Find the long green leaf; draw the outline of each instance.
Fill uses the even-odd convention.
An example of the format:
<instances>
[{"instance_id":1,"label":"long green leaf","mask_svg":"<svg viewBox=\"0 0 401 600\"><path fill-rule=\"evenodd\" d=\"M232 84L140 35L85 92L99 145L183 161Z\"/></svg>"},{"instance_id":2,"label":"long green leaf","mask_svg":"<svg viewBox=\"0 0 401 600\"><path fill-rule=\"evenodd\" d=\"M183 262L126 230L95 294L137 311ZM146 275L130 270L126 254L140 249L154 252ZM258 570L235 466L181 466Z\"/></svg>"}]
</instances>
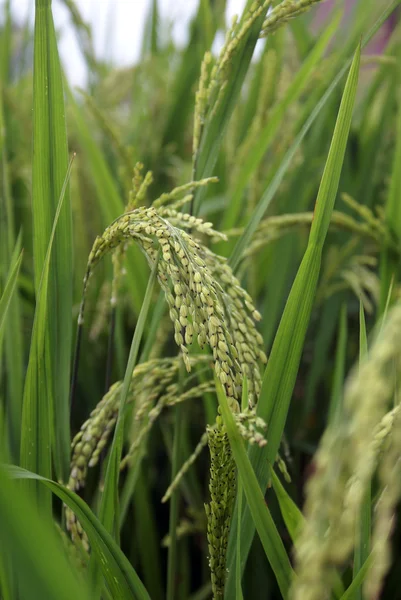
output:
<instances>
[{"instance_id":1,"label":"long green leaf","mask_svg":"<svg viewBox=\"0 0 401 600\"><path fill-rule=\"evenodd\" d=\"M1 543L7 550L7 555L11 558L13 566L18 574L18 584L21 600L43 599L72 600L89 600L90 596L83 580L78 577L76 572L68 562L64 547L61 542L61 537L56 535L54 524L39 517L33 505L23 492L21 486L10 480L8 467L0 466L0 521ZM12 474L18 476L24 476L28 473L16 467Z\"/></svg>"},{"instance_id":2,"label":"long green leaf","mask_svg":"<svg viewBox=\"0 0 401 600\"><path fill-rule=\"evenodd\" d=\"M353 581L343 595L342 594L341 600L353 600L357 597L356 594L361 591L360 589L367 574L372 564L373 560L370 556L365 560L362 566L359 570L356 576L354 576Z\"/></svg>"},{"instance_id":3,"label":"long green leaf","mask_svg":"<svg viewBox=\"0 0 401 600\"><path fill-rule=\"evenodd\" d=\"M1 278L6 276L6 268L13 263L14 254L19 253L21 245L21 233L16 240L15 217L11 186L11 172L8 155L7 140L7 130L9 126L3 101L4 87L7 83L9 72L11 43L12 39L11 32L12 28L10 2L8 1L5 6L5 16L0 44L0 57L2 73L0 77L0 215L0 254L3 263L0 267L0 285L4 290L5 281ZM6 392L7 412L9 416L9 435L10 447L13 457L17 460L19 456L23 389L23 369L24 359L22 347L22 325L19 293L16 293L8 310L8 315L5 330L5 357L4 364L7 374Z\"/></svg>"},{"instance_id":4,"label":"long green leaf","mask_svg":"<svg viewBox=\"0 0 401 600\"><path fill-rule=\"evenodd\" d=\"M34 236L35 291L38 296L41 276L58 201L63 185L68 165L68 157L62 77L50 0L35 0L34 60L33 103L33 144L32 197ZM70 446L69 408L70 360L72 333L72 284L73 280L72 249L73 245L71 211L68 188L65 201L60 214L60 220L54 243L54 251L50 265L49 292L45 342L48 359L43 365L46 384L38 398L55 416L55 421L51 424L55 466L59 478L66 479L68 474ZM54 401L55 410L50 409Z\"/></svg>"},{"instance_id":5,"label":"long green leaf","mask_svg":"<svg viewBox=\"0 0 401 600\"><path fill-rule=\"evenodd\" d=\"M99 517L101 522L105 527L107 531L119 538L119 501L118 490L120 467L123 446L124 424L124 411L128 396L133 371L136 365L141 341L152 297L155 281L156 283L158 260L157 258L153 267L146 291L145 296L136 326L131 346L120 397L120 401L118 415L106 470L104 485L99 513ZM101 585L97 576L97 570L96 565L91 565L92 573L97 585Z\"/></svg>"},{"instance_id":6,"label":"long green leaf","mask_svg":"<svg viewBox=\"0 0 401 600\"><path fill-rule=\"evenodd\" d=\"M257 479L245 450L243 442L228 405L222 385L216 377L216 386L218 399L233 454L238 470L242 485L254 523L259 535L267 557L275 574L282 595L286 599L293 573L289 559L270 512L266 504Z\"/></svg>"},{"instance_id":7,"label":"long green leaf","mask_svg":"<svg viewBox=\"0 0 401 600\"><path fill-rule=\"evenodd\" d=\"M281 513L286 526L293 542L294 543L303 524L304 520L302 513L287 492L272 467L270 470L271 479L273 488L279 503Z\"/></svg>"},{"instance_id":8,"label":"long green leaf","mask_svg":"<svg viewBox=\"0 0 401 600\"><path fill-rule=\"evenodd\" d=\"M62 209L72 165L71 160L61 191L45 258L37 295L37 300L31 340L28 366L25 381L22 420L21 452L20 461L21 465L30 470L34 468L39 474L50 477L51 473L51 446L52 440L51 429L54 408L52 402L51 378L48 378L50 366L49 346L46 342L49 304L48 300L50 265L56 229ZM37 486L33 485L40 506L51 515L51 499L49 493L43 493Z\"/></svg>"},{"instance_id":9,"label":"long green leaf","mask_svg":"<svg viewBox=\"0 0 401 600\"><path fill-rule=\"evenodd\" d=\"M150 600L149 596L134 569L111 536L83 500L76 494L63 485L16 466L11 466L7 469L13 478L36 480L47 487L66 504L77 516L88 537L92 549L98 559L102 572L113 597L123 600ZM59 596L41 596L50 598ZM69 600L76 596L70 595Z\"/></svg>"},{"instance_id":10,"label":"long green leaf","mask_svg":"<svg viewBox=\"0 0 401 600\"><path fill-rule=\"evenodd\" d=\"M136 365L145 324L152 298L153 289L156 282L158 259L152 269L144 299L135 330L131 346L120 397L119 411L110 452L110 457L106 472L100 512L100 519L108 531L113 532L118 536L119 526L118 505L116 501L118 497L118 485L123 443L124 423L124 410L127 400L133 372Z\"/></svg>"},{"instance_id":11,"label":"long green leaf","mask_svg":"<svg viewBox=\"0 0 401 600\"><path fill-rule=\"evenodd\" d=\"M2 346L6 323L6 317L7 317L13 295L16 289L19 271L21 265L23 252L20 252L12 261L4 289L0 299L0 360L1 362L2 350Z\"/></svg>"},{"instance_id":12,"label":"long green leaf","mask_svg":"<svg viewBox=\"0 0 401 600\"><path fill-rule=\"evenodd\" d=\"M261 488L265 490L269 477L269 465L274 463L282 436L300 361L303 346L313 304L320 269L322 250L327 233L335 200L350 127L358 79L360 56L360 47L357 48L345 88L327 160L319 190L307 248L287 301L275 339L264 377L257 409L258 413L268 424L268 446L262 450L251 447L249 456ZM253 536L253 529L249 510L245 510L242 522L242 557L244 566ZM228 563L229 573L235 571L235 542L236 534L234 517L228 551ZM226 597L230 597L234 583L234 577L229 575Z\"/></svg>"}]
</instances>

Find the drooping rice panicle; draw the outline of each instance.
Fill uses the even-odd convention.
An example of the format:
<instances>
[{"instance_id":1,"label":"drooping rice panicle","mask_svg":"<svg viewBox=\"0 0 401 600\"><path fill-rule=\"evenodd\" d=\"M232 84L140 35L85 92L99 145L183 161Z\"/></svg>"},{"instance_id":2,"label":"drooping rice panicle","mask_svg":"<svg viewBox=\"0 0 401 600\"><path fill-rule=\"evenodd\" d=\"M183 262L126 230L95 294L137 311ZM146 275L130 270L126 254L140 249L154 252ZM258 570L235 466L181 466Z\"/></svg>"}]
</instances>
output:
<instances>
[{"instance_id":1,"label":"drooping rice panicle","mask_svg":"<svg viewBox=\"0 0 401 600\"><path fill-rule=\"evenodd\" d=\"M241 286L233 274L225 259L214 254L205 246L161 216L155 207L137 209L122 216L106 229L103 235L96 239L89 257L87 272L84 283L84 294L93 269L105 254L127 242L134 241L140 246L150 264L154 262L157 252L161 249L161 257L158 264L158 280L165 293L171 319L174 325L176 343L180 347L187 370L191 370L187 350L196 335L200 348L207 344L211 348L217 374L230 397L238 397L242 373L246 374L249 380L251 395L256 397L260 389L259 360L265 362L266 358L261 348L263 341L256 329L254 321L260 318L249 295ZM196 218L193 222L196 230L209 230L209 224L205 227ZM181 220L191 222L191 216L186 219L182 215Z\"/></svg>"}]
</instances>

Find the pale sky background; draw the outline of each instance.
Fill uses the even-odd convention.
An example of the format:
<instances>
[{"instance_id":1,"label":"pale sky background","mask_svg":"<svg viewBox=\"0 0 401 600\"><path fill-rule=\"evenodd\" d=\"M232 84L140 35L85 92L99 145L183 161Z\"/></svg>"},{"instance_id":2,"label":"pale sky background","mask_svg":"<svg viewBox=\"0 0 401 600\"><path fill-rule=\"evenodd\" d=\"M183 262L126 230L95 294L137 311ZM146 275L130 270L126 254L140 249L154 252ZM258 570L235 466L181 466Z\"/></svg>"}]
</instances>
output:
<instances>
[{"instance_id":1,"label":"pale sky background","mask_svg":"<svg viewBox=\"0 0 401 600\"><path fill-rule=\"evenodd\" d=\"M120 65L132 64L139 54L145 20L150 7L150 0L76 0L77 5L84 19L92 25L95 50L98 57L105 57L112 58L114 62ZM85 82L85 71L74 32L70 24L68 12L59 0L53 0L52 5L55 25L61 36L59 47L60 54L72 85L84 86ZM160 8L162 16L174 22L173 34L178 43L184 41L188 23L198 6L198 0L160 0ZM28 14L33 22L35 0L11 0L12 11L17 21L22 24L26 22ZM241 13L246 0L228 0L227 19L231 19L233 15ZM0 7L4 4L4 0L0 0Z\"/></svg>"}]
</instances>

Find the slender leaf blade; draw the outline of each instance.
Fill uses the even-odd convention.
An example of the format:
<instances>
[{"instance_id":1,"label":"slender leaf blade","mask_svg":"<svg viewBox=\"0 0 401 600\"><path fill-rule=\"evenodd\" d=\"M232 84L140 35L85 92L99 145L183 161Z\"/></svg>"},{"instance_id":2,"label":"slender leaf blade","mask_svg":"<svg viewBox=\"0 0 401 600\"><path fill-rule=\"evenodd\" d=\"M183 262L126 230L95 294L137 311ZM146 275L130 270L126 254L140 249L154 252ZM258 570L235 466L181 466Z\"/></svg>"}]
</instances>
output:
<instances>
[{"instance_id":1,"label":"slender leaf blade","mask_svg":"<svg viewBox=\"0 0 401 600\"><path fill-rule=\"evenodd\" d=\"M265 490L269 477L269 465L274 463L282 436L300 361L304 341L312 309L320 269L322 249L326 237L335 200L351 121L358 79L360 56L360 45L355 54L347 80L325 168L319 190L307 248L294 282L283 313L263 379L262 387L257 409L258 413L268 424L267 434L269 442L266 448L260 449L250 448L249 457L262 490ZM244 567L254 533L249 510L245 509L242 521L242 550ZM234 518L229 542L228 557L229 572L234 571L235 559L236 518ZM229 576L226 594L228 598L234 583L234 577Z\"/></svg>"},{"instance_id":2,"label":"slender leaf blade","mask_svg":"<svg viewBox=\"0 0 401 600\"><path fill-rule=\"evenodd\" d=\"M18 276L22 260L23 252L20 252L17 258L13 260L10 269L3 292L0 299L0 359L1 361L2 349L2 345L6 324L6 320L13 295L17 287Z\"/></svg>"},{"instance_id":3,"label":"slender leaf blade","mask_svg":"<svg viewBox=\"0 0 401 600\"><path fill-rule=\"evenodd\" d=\"M123 600L150 600L149 596L134 569L111 536L83 500L76 494L61 484L16 466L11 466L7 469L12 477L20 479L31 479L36 480L47 487L65 503L76 514L88 537L93 552L97 555L102 572L114 597Z\"/></svg>"},{"instance_id":4,"label":"slender leaf blade","mask_svg":"<svg viewBox=\"0 0 401 600\"><path fill-rule=\"evenodd\" d=\"M35 292L39 294L39 287L49 239L68 165L68 156L62 76L50 0L36 0L35 5L33 107L33 142L32 197L34 237ZM54 243L54 252L50 265L48 312L45 336L46 351L49 359L43 366L47 384L40 397L50 407L54 401L56 421L52 423L54 451L54 459L58 477L66 479L68 475L70 444L69 410L70 357L72 334L72 285L73 281L72 252L73 243L72 232L71 207L67 188L65 202L60 214L60 221Z\"/></svg>"},{"instance_id":5,"label":"slender leaf blade","mask_svg":"<svg viewBox=\"0 0 401 600\"><path fill-rule=\"evenodd\" d=\"M18 583L21 600L28 600L34 598L56 598L60 600L89 600L90 596L83 580L79 578L69 563L61 541L61 536L57 537L54 524L40 517L31 502L23 492L21 486L10 480L8 469L1 465L0 470L0 526L2 543L7 549L7 554L11 557L13 566L19 574Z\"/></svg>"},{"instance_id":6,"label":"slender leaf blade","mask_svg":"<svg viewBox=\"0 0 401 600\"><path fill-rule=\"evenodd\" d=\"M220 381L216 379L216 386L219 404L235 461L237 466L242 485L253 520L263 545L267 557L274 572L283 597L287 597L288 592L293 573L289 559L270 512L266 504L258 482L244 447L243 441L238 430L231 412Z\"/></svg>"}]
</instances>

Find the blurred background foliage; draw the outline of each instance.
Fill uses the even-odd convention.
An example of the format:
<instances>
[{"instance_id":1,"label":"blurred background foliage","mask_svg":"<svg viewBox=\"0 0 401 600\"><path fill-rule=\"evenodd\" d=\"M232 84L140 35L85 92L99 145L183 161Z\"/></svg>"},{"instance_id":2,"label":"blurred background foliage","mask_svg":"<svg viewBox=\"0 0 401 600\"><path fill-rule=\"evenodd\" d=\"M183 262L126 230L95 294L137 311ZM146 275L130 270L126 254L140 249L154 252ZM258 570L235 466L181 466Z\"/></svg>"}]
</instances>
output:
<instances>
[{"instance_id":1,"label":"blurred background foliage","mask_svg":"<svg viewBox=\"0 0 401 600\"><path fill-rule=\"evenodd\" d=\"M302 506L304 483L313 470L312 455L326 425L340 360L343 380L359 355L359 304L361 298L369 331L383 311L389 295L384 290L380 261L384 251L393 253L397 265L391 297L399 298L399 209L390 214L388 199L401 165L395 162L400 104L400 30L397 10L363 52L358 96L333 219L324 251L322 270L287 424L284 456L292 481L287 487L298 506ZM63 0L76 31L89 75L86 89L75 89L64 79L68 148L76 153L70 183L73 226L73 323L78 314L87 259L94 238L123 211L132 185L133 167L137 161L153 173L153 183L147 194L146 203L192 178L192 139L195 96L203 57L218 34L225 30L225 0L200 0L189 27L187 44L178 47L171 34L171 27L159 18L158 0L151 1L139 61L130 67L118 68L96 58L91 31L72 0ZM213 244L216 252L228 256L310 114L360 40L388 2L363 0L354 2L324 2L259 43L224 138L214 171L220 181L208 186L198 214L229 236L229 241ZM1 280L4 285L13 247L18 236L24 252L12 322L20 325L6 331L1 380L2 411L15 402L20 407L35 305L31 200L32 180L32 97L33 31L12 22L10 0L3 3L0 40L0 216ZM341 97L341 85L331 94L296 152L240 264L238 274L262 315L261 329L268 355L283 309L306 246L312 213ZM168 510L159 501L169 484L173 425L172 412L166 410L152 431L121 537L122 548L138 571L154 600L163 597L167 550L161 543L168 533ZM109 342L111 261L98 267L89 291L77 386L71 421L74 434L105 393L105 375ZM204 452L186 479L189 492L180 499L179 583L176 598L207 598L209 593L203 503L207 497L208 457ZM127 271L116 316L112 353L112 382L123 378L131 338L145 292L148 275L146 263L138 249L129 248ZM246 597L254 600L279 597L259 541L255 538L245 576ZM204 430L208 404L197 401L185 406L185 424L181 457L188 458ZM393 567L386 581L386 598L401 598L398 582L401 553L395 547ZM82 497L96 507L96 483L102 476L102 465L91 472ZM165 335L154 354L175 355L172 333ZM282 522L272 491L266 496L277 523ZM291 542L282 523L278 528L289 549ZM393 539L398 546L398 529Z\"/></svg>"}]
</instances>

